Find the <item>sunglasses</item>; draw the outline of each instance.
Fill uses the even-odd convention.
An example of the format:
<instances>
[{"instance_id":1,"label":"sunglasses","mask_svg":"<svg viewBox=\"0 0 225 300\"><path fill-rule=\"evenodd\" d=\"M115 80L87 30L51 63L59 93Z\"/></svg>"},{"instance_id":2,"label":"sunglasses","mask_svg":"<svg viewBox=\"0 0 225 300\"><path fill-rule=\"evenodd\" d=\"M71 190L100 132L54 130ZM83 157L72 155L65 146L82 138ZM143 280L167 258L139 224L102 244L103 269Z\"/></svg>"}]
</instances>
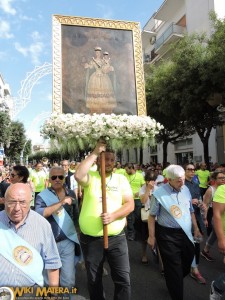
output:
<instances>
[{"instance_id":1,"label":"sunglasses","mask_svg":"<svg viewBox=\"0 0 225 300\"><path fill-rule=\"evenodd\" d=\"M16 174L11 173L10 176L13 178L18 175Z\"/></svg>"},{"instance_id":2,"label":"sunglasses","mask_svg":"<svg viewBox=\"0 0 225 300\"><path fill-rule=\"evenodd\" d=\"M193 168L187 168L187 171L195 171L195 169Z\"/></svg>"},{"instance_id":3,"label":"sunglasses","mask_svg":"<svg viewBox=\"0 0 225 300\"><path fill-rule=\"evenodd\" d=\"M53 175L52 177L51 175L51 180L56 180L57 177L59 179L62 180L64 179L64 176L62 175Z\"/></svg>"}]
</instances>

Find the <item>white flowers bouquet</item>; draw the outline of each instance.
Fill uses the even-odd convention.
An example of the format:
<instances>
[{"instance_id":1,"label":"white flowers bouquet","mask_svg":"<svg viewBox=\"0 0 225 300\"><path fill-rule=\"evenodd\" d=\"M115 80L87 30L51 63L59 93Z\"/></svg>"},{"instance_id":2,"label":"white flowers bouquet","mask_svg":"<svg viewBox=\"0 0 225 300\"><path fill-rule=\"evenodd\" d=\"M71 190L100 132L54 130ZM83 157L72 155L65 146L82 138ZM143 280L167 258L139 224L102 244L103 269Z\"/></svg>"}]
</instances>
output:
<instances>
[{"instance_id":1,"label":"white flowers bouquet","mask_svg":"<svg viewBox=\"0 0 225 300\"><path fill-rule=\"evenodd\" d=\"M127 148L144 147L148 144L153 144L155 135L158 133L162 126L153 119L147 116L121 115L117 115L113 114L109 115L103 114L95 114L91 115L87 114L65 114L53 113L49 119L44 124L41 130L41 133L44 138L49 138L57 142L62 151L66 150L70 153L74 153L78 150L87 150L94 147L97 141L101 138L105 139L107 143L112 149L117 150Z\"/></svg>"}]
</instances>

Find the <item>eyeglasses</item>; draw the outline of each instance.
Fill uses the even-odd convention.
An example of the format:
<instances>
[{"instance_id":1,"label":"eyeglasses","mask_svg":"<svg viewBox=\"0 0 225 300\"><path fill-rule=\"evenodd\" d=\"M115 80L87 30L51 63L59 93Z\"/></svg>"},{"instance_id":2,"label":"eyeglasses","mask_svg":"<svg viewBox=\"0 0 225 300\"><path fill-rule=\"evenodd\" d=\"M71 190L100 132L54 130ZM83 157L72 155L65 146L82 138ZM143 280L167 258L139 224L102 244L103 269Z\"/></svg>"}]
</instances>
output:
<instances>
[{"instance_id":1,"label":"eyeglasses","mask_svg":"<svg viewBox=\"0 0 225 300\"><path fill-rule=\"evenodd\" d=\"M189 171L193 171L194 173L195 169L193 168L188 168L185 170Z\"/></svg>"},{"instance_id":2,"label":"eyeglasses","mask_svg":"<svg viewBox=\"0 0 225 300\"><path fill-rule=\"evenodd\" d=\"M68 166L68 164L63 164L60 166Z\"/></svg>"},{"instance_id":3,"label":"eyeglasses","mask_svg":"<svg viewBox=\"0 0 225 300\"><path fill-rule=\"evenodd\" d=\"M64 179L64 176L62 175L53 175L52 177L51 175L51 180L56 180L57 177L59 179L62 180Z\"/></svg>"},{"instance_id":4,"label":"eyeglasses","mask_svg":"<svg viewBox=\"0 0 225 300\"><path fill-rule=\"evenodd\" d=\"M28 206L30 203L25 200L20 201L16 201L12 200L13 201L7 201L5 202L6 204L9 208L14 207L18 204L22 207L24 207L24 208Z\"/></svg>"},{"instance_id":5,"label":"eyeglasses","mask_svg":"<svg viewBox=\"0 0 225 300\"><path fill-rule=\"evenodd\" d=\"M15 176L19 176L16 174L12 173L10 175L13 179Z\"/></svg>"}]
</instances>

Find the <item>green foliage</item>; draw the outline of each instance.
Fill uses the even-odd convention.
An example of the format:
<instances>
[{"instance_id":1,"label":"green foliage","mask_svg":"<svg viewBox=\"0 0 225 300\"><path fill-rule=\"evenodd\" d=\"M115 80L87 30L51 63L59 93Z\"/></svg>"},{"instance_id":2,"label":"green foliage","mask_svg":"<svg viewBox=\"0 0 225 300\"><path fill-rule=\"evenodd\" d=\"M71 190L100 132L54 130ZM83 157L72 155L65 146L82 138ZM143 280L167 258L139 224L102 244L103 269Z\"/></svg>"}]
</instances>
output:
<instances>
[{"instance_id":1,"label":"green foliage","mask_svg":"<svg viewBox=\"0 0 225 300\"><path fill-rule=\"evenodd\" d=\"M11 137L11 122L10 118L8 114L4 112L0 112L0 143L2 143L4 148L6 149L6 147L7 147Z\"/></svg>"},{"instance_id":2,"label":"green foliage","mask_svg":"<svg viewBox=\"0 0 225 300\"><path fill-rule=\"evenodd\" d=\"M213 22L214 31L209 41L208 46L209 49L212 55L211 57L210 64L209 68L210 66L209 72L213 74L212 78L211 79L213 83L215 91L222 94L224 99L225 95L225 79L224 81L225 75L225 22L225 18L223 19L217 19L216 15L213 12L211 15L212 24Z\"/></svg>"},{"instance_id":3,"label":"green foliage","mask_svg":"<svg viewBox=\"0 0 225 300\"><path fill-rule=\"evenodd\" d=\"M24 156L25 157L30 155L32 152L32 143L30 139L25 142L23 157Z\"/></svg>"},{"instance_id":4,"label":"green foliage","mask_svg":"<svg viewBox=\"0 0 225 300\"><path fill-rule=\"evenodd\" d=\"M12 160L20 161L19 160L21 152L22 151L25 144L26 140L24 125L20 122L16 121L12 121L11 124L11 133L10 146L9 148L5 150L6 156Z\"/></svg>"},{"instance_id":5,"label":"green foliage","mask_svg":"<svg viewBox=\"0 0 225 300\"><path fill-rule=\"evenodd\" d=\"M158 137L158 140L168 143L168 141L172 142L179 137L186 136L192 134L194 129L197 132L203 144L204 150L204 158L207 163L208 159L208 141L212 128L222 124L216 107L209 104L209 99L214 99L216 94L225 94L225 21L213 19L215 31L210 41L205 35L196 35L186 36L172 47L173 53L169 60L163 62L157 67L152 67L148 70L146 78L146 85L147 107L148 113L164 126ZM221 42L223 50L221 52Z\"/></svg>"},{"instance_id":6,"label":"green foliage","mask_svg":"<svg viewBox=\"0 0 225 300\"><path fill-rule=\"evenodd\" d=\"M39 151L29 156L29 161L31 161L35 160L37 162L41 161L43 157L49 157L48 154L48 152L44 151Z\"/></svg>"}]
</instances>

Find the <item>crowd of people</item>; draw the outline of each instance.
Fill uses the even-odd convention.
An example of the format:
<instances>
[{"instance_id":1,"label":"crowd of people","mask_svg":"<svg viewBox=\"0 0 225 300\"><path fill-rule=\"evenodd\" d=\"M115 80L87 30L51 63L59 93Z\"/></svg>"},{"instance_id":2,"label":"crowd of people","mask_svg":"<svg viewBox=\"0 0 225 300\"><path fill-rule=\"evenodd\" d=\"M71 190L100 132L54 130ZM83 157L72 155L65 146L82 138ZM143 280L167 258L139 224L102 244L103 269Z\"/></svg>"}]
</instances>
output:
<instances>
[{"instance_id":1,"label":"crowd of people","mask_svg":"<svg viewBox=\"0 0 225 300\"><path fill-rule=\"evenodd\" d=\"M123 167L119 161L115 163L116 156L113 150L107 148L104 142L99 141L93 151L81 162L65 160L51 165L46 158L32 166L12 165L2 166L0 172L0 229L3 246L0 250L0 265L4 267L0 273L0 285L13 287L24 286L56 286L72 288L76 285L76 265L81 262L86 269L88 290L91 300L104 300L105 296L102 278L105 271L103 263L107 260L111 270L111 276L114 283L114 299L131 299L130 269L128 244L135 240L140 241L140 264L148 265L147 247L158 257L160 269L172 300L183 300L183 278L189 274L198 284L205 284L206 280L201 273L200 257L209 261L213 261L210 249L216 241L220 252L225 256L225 166L216 164L211 166L210 171L204 162L198 164L188 163L183 166L168 164L164 170L161 164L151 163L142 166L128 162ZM225 272L211 283L210 300L221 299L225 288ZM105 187L107 211L102 212L103 190L101 177L102 171L105 175ZM108 246L104 245L103 228L107 228ZM143 209L148 213L148 220L142 220L141 213ZM105 168L103 171L100 158L103 151L105 159ZM204 235L208 235L204 247L199 248ZM69 294L70 299L74 299L75 295Z\"/></svg>"}]
</instances>

